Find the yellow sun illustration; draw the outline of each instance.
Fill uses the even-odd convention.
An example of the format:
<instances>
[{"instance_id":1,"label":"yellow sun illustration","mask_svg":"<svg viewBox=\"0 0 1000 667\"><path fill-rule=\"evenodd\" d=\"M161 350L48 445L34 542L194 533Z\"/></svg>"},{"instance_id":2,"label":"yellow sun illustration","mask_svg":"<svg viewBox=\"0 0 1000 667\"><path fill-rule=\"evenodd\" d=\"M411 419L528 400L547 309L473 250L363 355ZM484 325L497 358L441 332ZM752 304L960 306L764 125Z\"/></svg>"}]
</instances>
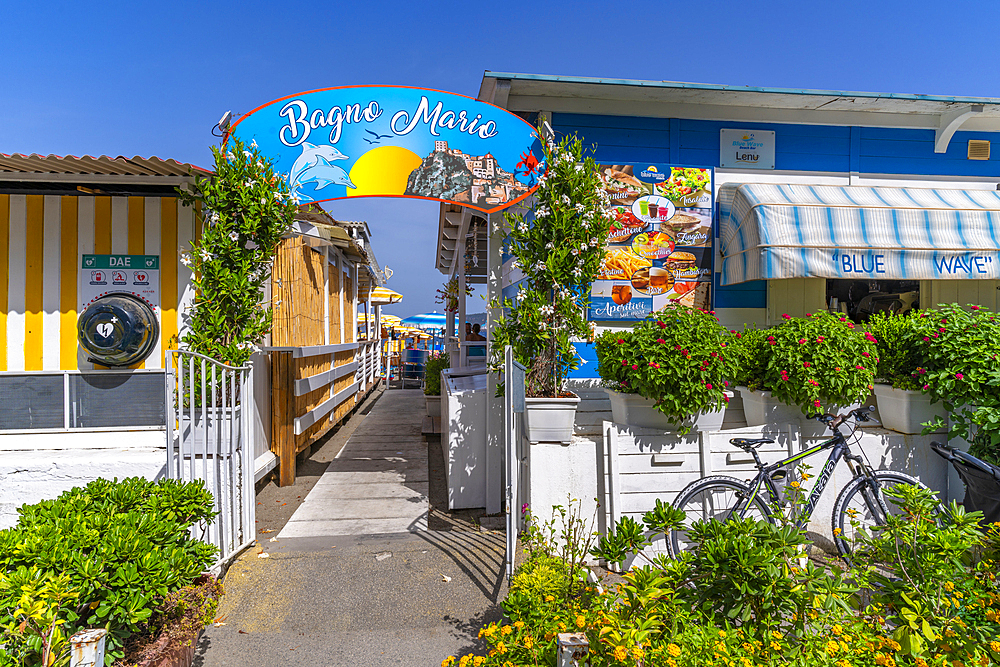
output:
<instances>
[{"instance_id":1,"label":"yellow sun illustration","mask_svg":"<svg viewBox=\"0 0 1000 667\"><path fill-rule=\"evenodd\" d=\"M351 180L357 187L353 189L349 187L345 191L348 196L386 195L402 195L405 191L408 175L423 162L420 157L408 149L392 146L385 146L372 149L357 159L349 174Z\"/></svg>"}]
</instances>

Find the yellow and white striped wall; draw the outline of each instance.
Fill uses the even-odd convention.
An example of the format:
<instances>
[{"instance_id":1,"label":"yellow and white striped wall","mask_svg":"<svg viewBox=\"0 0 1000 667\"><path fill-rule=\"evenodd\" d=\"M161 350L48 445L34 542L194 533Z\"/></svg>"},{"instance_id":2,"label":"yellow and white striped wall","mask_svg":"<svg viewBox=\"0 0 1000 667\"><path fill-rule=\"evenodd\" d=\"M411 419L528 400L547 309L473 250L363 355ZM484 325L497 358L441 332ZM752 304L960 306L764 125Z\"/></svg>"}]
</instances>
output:
<instances>
[{"instance_id":1,"label":"yellow and white striped wall","mask_svg":"<svg viewBox=\"0 0 1000 667\"><path fill-rule=\"evenodd\" d=\"M176 347L177 336L183 333L180 314L192 298L191 272L179 262L180 252L186 251L197 234L194 211L172 197L113 196L0 195L0 372L83 370L95 368L80 351L77 339L77 319L81 308L80 257L85 254L135 254L160 255L160 336L153 353L136 368L163 369L165 348Z\"/></svg>"}]
</instances>

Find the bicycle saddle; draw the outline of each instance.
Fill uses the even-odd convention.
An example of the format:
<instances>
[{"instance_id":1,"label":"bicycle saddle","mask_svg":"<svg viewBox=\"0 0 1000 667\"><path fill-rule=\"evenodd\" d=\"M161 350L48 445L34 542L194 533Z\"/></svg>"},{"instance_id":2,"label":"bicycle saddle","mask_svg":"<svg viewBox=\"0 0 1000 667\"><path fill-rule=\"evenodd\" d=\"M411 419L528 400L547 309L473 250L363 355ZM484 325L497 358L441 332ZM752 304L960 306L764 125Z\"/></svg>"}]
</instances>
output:
<instances>
[{"instance_id":1,"label":"bicycle saddle","mask_svg":"<svg viewBox=\"0 0 1000 667\"><path fill-rule=\"evenodd\" d=\"M732 438L729 443L742 449L756 448L764 444L774 443L773 439L764 438L760 439Z\"/></svg>"}]
</instances>

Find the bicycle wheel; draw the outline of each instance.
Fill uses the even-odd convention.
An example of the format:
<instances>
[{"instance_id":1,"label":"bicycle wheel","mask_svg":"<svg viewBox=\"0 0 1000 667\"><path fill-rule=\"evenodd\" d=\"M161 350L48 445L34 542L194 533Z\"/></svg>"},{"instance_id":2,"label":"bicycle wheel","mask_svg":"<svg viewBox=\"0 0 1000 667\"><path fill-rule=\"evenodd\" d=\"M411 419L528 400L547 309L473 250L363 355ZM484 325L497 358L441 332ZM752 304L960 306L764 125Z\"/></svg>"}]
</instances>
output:
<instances>
[{"instance_id":1,"label":"bicycle wheel","mask_svg":"<svg viewBox=\"0 0 1000 667\"><path fill-rule=\"evenodd\" d=\"M724 522L729 518L733 510L750 495L751 489L746 483L738 479L726 476L709 476L693 482L682 490L672 505L676 508L680 509L686 513L685 525L689 526L698 521L714 519ZM688 542L686 530L671 530L666 542L675 558L693 546ZM748 507L744 508L743 515L772 522L771 513L764 499L759 493Z\"/></svg>"},{"instance_id":2,"label":"bicycle wheel","mask_svg":"<svg viewBox=\"0 0 1000 667\"><path fill-rule=\"evenodd\" d=\"M833 534L840 555L846 559L850 555L851 549L859 530L863 530L870 535L872 526L885 525L886 510L892 516L900 513L900 509L882 494L882 490L903 484L924 486L919 480L906 474L892 471L876 471L874 475L878 488L874 488L867 477L855 477L841 492L836 499L832 515Z\"/></svg>"}]
</instances>

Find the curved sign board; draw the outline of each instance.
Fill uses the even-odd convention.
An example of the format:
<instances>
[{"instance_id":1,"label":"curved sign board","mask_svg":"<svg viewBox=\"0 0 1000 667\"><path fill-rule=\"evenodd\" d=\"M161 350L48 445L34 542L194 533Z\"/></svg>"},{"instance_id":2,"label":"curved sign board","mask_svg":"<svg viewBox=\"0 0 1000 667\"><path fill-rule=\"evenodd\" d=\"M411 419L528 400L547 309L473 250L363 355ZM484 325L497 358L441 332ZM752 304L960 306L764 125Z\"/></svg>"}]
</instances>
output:
<instances>
[{"instance_id":1,"label":"curved sign board","mask_svg":"<svg viewBox=\"0 0 1000 667\"><path fill-rule=\"evenodd\" d=\"M466 96L419 88L388 86L354 86L319 90L286 97L261 106L238 120L230 133L247 143L255 141L262 154L274 160L275 170L286 175L290 189L303 203L364 196L393 196L439 200L490 212L501 210L529 196L536 187L541 147L534 128L520 117L498 107Z\"/></svg>"}]
</instances>

